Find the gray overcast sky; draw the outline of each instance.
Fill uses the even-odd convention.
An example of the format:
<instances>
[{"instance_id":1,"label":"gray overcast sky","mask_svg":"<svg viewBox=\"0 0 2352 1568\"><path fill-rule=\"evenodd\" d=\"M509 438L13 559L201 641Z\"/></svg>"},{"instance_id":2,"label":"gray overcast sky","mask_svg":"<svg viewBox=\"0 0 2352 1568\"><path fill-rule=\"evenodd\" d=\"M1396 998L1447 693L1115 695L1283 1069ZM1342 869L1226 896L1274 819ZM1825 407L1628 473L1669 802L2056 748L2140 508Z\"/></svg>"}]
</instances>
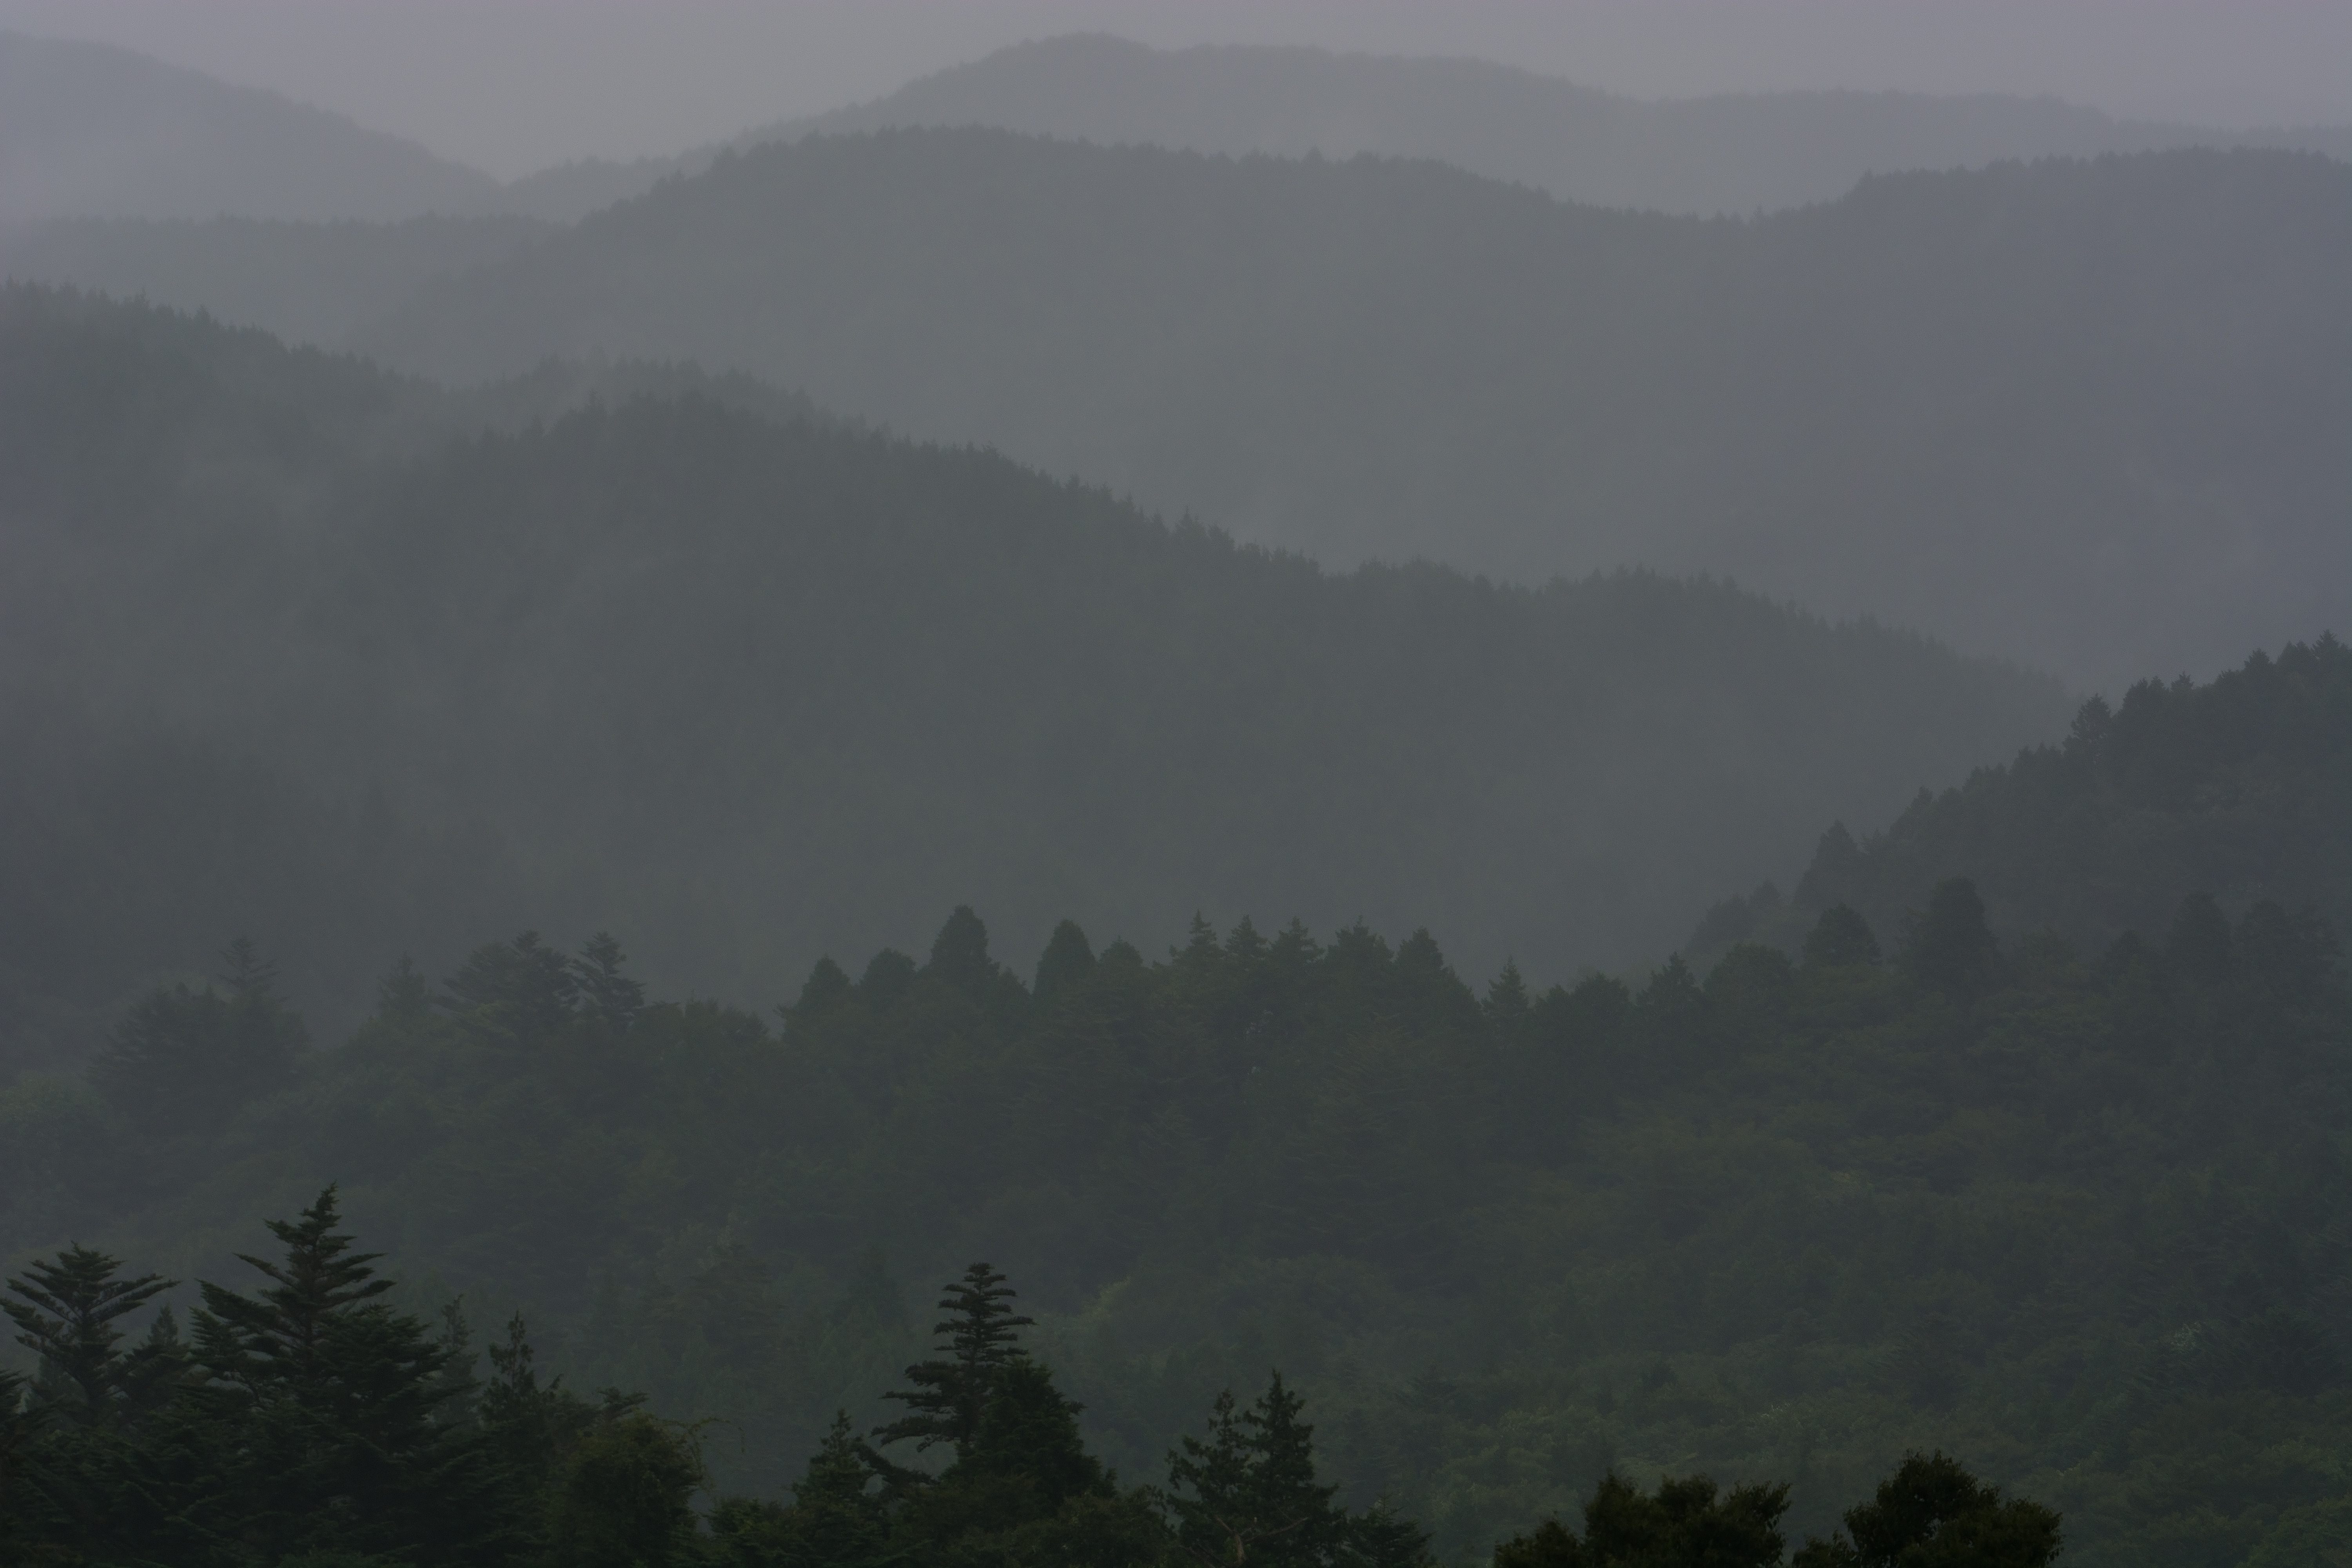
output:
<instances>
[{"instance_id":1,"label":"gray overcast sky","mask_svg":"<svg viewBox=\"0 0 2352 1568\"><path fill-rule=\"evenodd\" d=\"M2052 93L2126 114L2231 124L2352 121L2352 0L0 0L0 26L117 42L239 82L273 88L509 177L572 156L669 153L756 123L874 97L908 79L1025 37L1091 28L1160 43L1298 41L1389 53L1451 53L1498 59L1601 87L1650 96L1822 86Z\"/></svg>"}]
</instances>

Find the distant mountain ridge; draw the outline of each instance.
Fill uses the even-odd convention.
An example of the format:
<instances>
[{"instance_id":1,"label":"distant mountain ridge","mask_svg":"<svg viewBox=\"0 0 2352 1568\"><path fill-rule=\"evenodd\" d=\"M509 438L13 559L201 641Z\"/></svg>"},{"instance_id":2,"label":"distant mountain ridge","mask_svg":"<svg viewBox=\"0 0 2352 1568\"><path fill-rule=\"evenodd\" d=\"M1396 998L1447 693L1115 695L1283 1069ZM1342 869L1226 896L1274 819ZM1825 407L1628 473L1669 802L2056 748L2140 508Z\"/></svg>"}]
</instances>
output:
<instances>
[{"instance_id":1,"label":"distant mountain ridge","mask_svg":"<svg viewBox=\"0 0 2352 1568\"><path fill-rule=\"evenodd\" d=\"M0 232L61 217L331 219L394 220L426 214L476 211L494 204L499 186L493 178L392 135L365 130L349 120L266 90L239 87L117 47L0 31Z\"/></svg>"},{"instance_id":2,"label":"distant mountain ridge","mask_svg":"<svg viewBox=\"0 0 2352 1568\"><path fill-rule=\"evenodd\" d=\"M1660 952L1706 894L1795 859L1829 816L1875 821L1915 790L2055 731L2071 706L2057 683L1874 625L1832 626L1720 584L1631 574L1521 591L1425 566L1331 574L970 449L930 448L816 416L803 405L684 372L542 376L473 399L184 316L20 288L0 290L0 752L30 763L0 775L0 1050L19 989L100 1006L138 973L193 962L243 930L343 1006L405 947L435 964L434 931L614 929L681 990L783 996L826 944L912 942L957 899L985 902L1010 940L1035 946L1066 913L1157 948L1168 910L1391 925L1433 905L1473 962L1553 974Z\"/></svg>"},{"instance_id":3,"label":"distant mountain ridge","mask_svg":"<svg viewBox=\"0 0 2352 1568\"><path fill-rule=\"evenodd\" d=\"M1867 174L2190 146L2290 147L2352 159L2352 126L2241 131L2126 121L2054 100L1859 91L1789 92L1645 101L1480 59L1349 55L1308 47L1223 45L1165 50L1100 34L1065 35L1011 46L856 106L760 125L717 144L637 160L578 159L509 183L271 91L238 87L121 47L0 31L0 235L56 218L368 220L497 214L567 223L646 192L666 175L700 174L720 152L820 134L888 128L978 126L1113 144L1139 143L1212 153L1425 157L1582 202L1676 213L1744 213L1834 199Z\"/></svg>"},{"instance_id":4,"label":"distant mountain ridge","mask_svg":"<svg viewBox=\"0 0 2352 1568\"><path fill-rule=\"evenodd\" d=\"M2129 153L2193 146L2297 149L2352 159L2352 126L2241 131L2119 119L2055 99L1848 90L1721 95L1685 100L1642 100L1493 62L1465 58L1380 57L1300 47L1212 46L1166 50L1109 36L1080 33L1019 44L919 79L873 101L760 127L728 141L736 149L812 135L898 128L982 127L1113 144L1144 144L1215 153L1346 158L1361 153L1435 160L1583 203L1691 215L1748 213L1835 200L1869 174L1980 166L2003 160ZM706 147L673 159L576 163L510 184L501 199L516 211L565 221L643 192L666 174L700 173L719 150Z\"/></svg>"},{"instance_id":5,"label":"distant mountain ridge","mask_svg":"<svg viewBox=\"0 0 2352 1568\"><path fill-rule=\"evenodd\" d=\"M1874 178L1837 203L1752 220L1700 220L1575 206L1436 163L1222 157L968 131L889 131L755 148L421 295L352 342L415 372L460 379L517 373L550 354L690 359L753 374L924 439L982 442L1333 564L1424 557L1525 583L1624 563L1720 574L1833 615L1873 614L2113 689L2151 669L2209 671L2352 621L2352 166L2302 153L2186 152Z\"/></svg>"}]
</instances>

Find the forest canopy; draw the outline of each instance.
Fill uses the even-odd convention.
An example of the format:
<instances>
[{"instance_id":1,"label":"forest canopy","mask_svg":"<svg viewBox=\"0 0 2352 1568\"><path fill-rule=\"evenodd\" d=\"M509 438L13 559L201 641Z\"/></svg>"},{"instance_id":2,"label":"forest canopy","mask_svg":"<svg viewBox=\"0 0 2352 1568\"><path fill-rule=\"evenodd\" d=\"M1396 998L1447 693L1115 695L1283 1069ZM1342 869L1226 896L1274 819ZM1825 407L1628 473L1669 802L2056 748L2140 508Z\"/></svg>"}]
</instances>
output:
<instances>
[{"instance_id":1,"label":"forest canopy","mask_svg":"<svg viewBox=\"0 0 2352 1568\"><path fill-rule=\"evenodd\" d=\"M1428 935L1207 926L1159 962L1065 924L1024 975L1001 963L977 915L957 910L922 956L886 951L850 967L825 960L770 1015L648 999L609 939L569 955L531 935L485 944L437 984L407 964L386 977L375 1016L335 1052L307 1047L265 970L242 948L211 986L157 992L128 1017L89 1088L22 1085L7 1103L11 1251L85 1235L183 1278L214 1278L270 1195L331 1179L365 1235L493 1320L521 1310L572 1386L639 1388L674 1418L726 1425L704 1457L721 1490L772 1493L846 1407L854 1423L952 1442L971 1422L944 1370L894 1410L876 1396L922 1341L901 1284L990 1256L1024 1284L1030 1334L1091 1454L1123 1476L1147 1476L1223 1388L1256 1388L1271 1364L1312 1405L1336 1505L1414 1519L1451 1561L1575 1509L1612 1472L1641 1487L1698 1471L1731 1487L1786 1484L1788 1529L1820 1536L1907 1451L1944 1450L1991 1482L2064 1512L2070 1563L2192 1564L2253 1549L2293 1511L2330 1506L2352 1395L2340 1324L2344 1152L2352 1009L2327 922L2311 911L2186 898L2165 928L2085 954L2050 932L2001 941L1973 884L1947 879L1899 933L1841 906L1822 917L1801 959L1742 945L1701 974L1677 959L1642 979L1532 988L1513 966L1474 988ZM182 1068L269 1060L234 1108L141 1096L177 1048Z\"/></svg>"},{"instance_id":2,"label":"forest canopy","mask_svg":"<svg viewBox=\"0 0 2352 1568\"><path fill-rule=\"evenodd\" d=\"M1512 953L1544 975L1655 956L1719 889L1780 872L1833 815L1879 820L1920 785L2062 730L2071 705L2054 682L1867 623L1833 626L1717 583L1628 574L1519 591L1423 565L1334 574L973 451L928 447L850 427L744 385L668 372L556 373L467 398L185 317L20 289L0 300L0 743L31 763L0 780L0 1011L33 1061L85 1057L124 993L245 931L276 953L309 1010L337 1035L360 1015L386 956L408 949L438 973L487 931L628 931L651 979L671 994L755 997L790 985L825 949L915 945L948 907L973 901L1025 950L1066 917L1158 947L1194 911L1437 926L1482 967Z\"/></svg>"}]
</instances>

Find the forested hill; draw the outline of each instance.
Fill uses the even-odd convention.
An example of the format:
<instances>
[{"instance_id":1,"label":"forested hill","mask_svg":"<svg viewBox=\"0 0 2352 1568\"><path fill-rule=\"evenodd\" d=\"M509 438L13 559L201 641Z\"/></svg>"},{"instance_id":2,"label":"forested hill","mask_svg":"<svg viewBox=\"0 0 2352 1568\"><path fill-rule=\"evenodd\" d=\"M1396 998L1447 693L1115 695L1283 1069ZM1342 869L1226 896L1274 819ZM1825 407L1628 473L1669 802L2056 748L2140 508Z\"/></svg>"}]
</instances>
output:
<instances>
[{"instance_id":1,"label":"forested hill","mask_svg":"<svg viewBox=\"0 0 2352 1568\"><path fill-rule=\"evenodd\" d=\"M8 751L42 765L8 772L1 945L16 994L99 1004L140 973L193 963L236 931L273 947L308 998L354 997L403 946L437 962L454 929L627 930L665 989L735 995L776 993L824 949L913 942L943 906L977 900L1024 946L1064 914L1157 945L1195 907L1220 920L1444 921L1466 958L1553 975L1663 950L1726 876L1759 877L1801 854L1826 816L1877 821L1916 790L2063 727L2067 705L2054 684L1870 625L1832 626L1718 584L1627 574L1520 591L1423 566L1330 574L973 451L920 447L808 417L757 417L707 396L625 401L509 434L443 436L471 409L373 370L164 313L16 289L0 306L0 471Z\"/></svg>"},{"instance_id":2,"label":"forested hill","mask_svg":"<svg viewBox=\"0 0 2352 1568\"><path fill-rule=\"evenodd\" d=\"M1475 58L1385 58L1301 47L1233 46L1162 49L1106 36L1068 36L1019 44L923 79L877 100L770 130L767 136L911 126L983 126L1113 144L1143 143L1214 153L1348 157L1361 153L1434 159L1593 205L1696 214L1743 214L1838 199L1867 174L1979 166L2004 159L2094 155L2187 146L2273 145L2352 155L2352 127L2246 135L2181 125L2126 121L2052 99L1849 91L1786 91L1645 101Z\"/></svg>"},{"instance_id":3,"label":"forested hill","mask_svg":"<svg viewBox=\"0 0 2352 1568\"><path fill-rule=\"evenodd\" d=\"M1463 1565L1584 1496L1606 1471L1793 1484L1790 1535L1817 1531L1906 1451L1937 1448L2064 1514L2069 1568L2216 1568L2326 1562L2293 1548L2352 1546L2352 1346L2345 1342L2352 1012L2325 925L2268 902L2231 916L2192 896L2147 942L2095 956L2049 937L1999 941L1967 881L1950 880L1906 941L1839 910L1808 932L1803 962L1743 946L1702 976L1677 962L1633 988L1603 976L1538 994L1512 969L1467 985L1430 934L1206 925L1161 963L1064 924L1039 949L1007 951L961 909L926 944L816 963L776 1013L648 1002L609 940L571 956L530 937L487 944L436 976L392 967L373 1016L338 1051L310 1051L256 954L232 951L218 983L142 997L86 1083L30 1080L0 1096L0 1249L19 1256L79 1238L180 1279L236 1280L257 1215L336 1181L359 1234L409 1281L420 1313L458 1296L478 1325L525 1312L551 1373L650 1393L662 1415L711 1423L703 1450L726 1491L780 1492L845 1405L862 1428L906 1414L877 1398L922 1352L912 1291L987 1258L1007 1268L1097 1451L1131 1480L1150 1477L1221 1387L1249 1393L1277 1365L1308 1400L1328 1474L1356 1509L1385 1497Z\"/></svg>"},{"instance_id":4,"label":"forested hill","mask_svg":"<svg viewBox=\"0 0 2352 1568\"><path fill-rule=\"evenodd\" d=\"M1885 830L1857 837L1841 824L1826 834L1787 901L1772 884L1715 907L1685 950L1709 959L1737 941L1770 941L1793 952L1820 913L1842 902L1895 931L1940 879L1963 874L1976 880L1996 927L2013 935L2046 929L2100 951L2129 931L2158 931L2184 894L2201 889L2236 910L2264 900L2320 910L2340 930L2352 930L2352 648L2331 636L2262 654L2210 683L2141 681L2116 707L2096 697L2084 706L2063 742L2036 747L1942 792L1925 791Z\"/></svg>"},{"instance_id":5,"label":"forested hill","mask_svg":"<svg viewBox=\"0 0 2352 1568\"><path fill-rule=\"evenodd\" d=\"M752 129L730 141L737 148L806 136L912 126L978 126L1118 145L1139 143L1210 153L1346 157L1360 153L1440 160L1485 176L1527 184L1569 200L1664 212L1737 215L1837 199L1870 173L1980 166L1998 160L2225 146L2300 149L2352 159L2352 126L2320 126L2259 132L2123 120L2053 99L1882 91L1784 91L1644 101L1487 60L1344 54L1304 47L1210 46L1168 50L1104 35L1069 35L1015 44L865 103ZM502 209L570 220L644 192L667 174L701 173L719 148L631 163L587 159L513 182L499 194Z\"/></svg>"},{"instance_id":6,"label":"forested hill","mask_svg":"<svg viewBox=\"0 0 2352 1568\"><path fill-rule=\"evenodd\" d=\"M2352 539L2334 524L2352 500L2352 167L2309 154L2182 153L1873 179L1838 203L1750 222L1675 219L1573 206L1435 164L1218 158L961 130L809 139L733 156L496 264L436 286L359 341L407 368L464 378L597 349L739 367L921 437L985 441L1054 473L1071 472L1332 564L1422 556L1525 582L1624 563L1716 573L1832 614L1872 613L2112 689L2153 671L2210 670L2347 619Z\"/></svg>"}]
</instances>

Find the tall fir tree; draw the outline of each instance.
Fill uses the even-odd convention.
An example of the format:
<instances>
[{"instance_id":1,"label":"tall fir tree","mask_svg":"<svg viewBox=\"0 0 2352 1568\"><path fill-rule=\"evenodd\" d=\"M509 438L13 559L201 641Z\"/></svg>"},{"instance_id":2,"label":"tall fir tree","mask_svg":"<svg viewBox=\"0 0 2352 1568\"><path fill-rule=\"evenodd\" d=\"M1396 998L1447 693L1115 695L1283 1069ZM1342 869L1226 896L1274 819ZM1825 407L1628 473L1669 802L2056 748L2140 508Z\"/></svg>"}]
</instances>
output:
<instances>
[{"instance_id":1,"label":"tall fir tree","mask_svg":"<svg viewBox=\"0 0 2352 1568\"><path fill-rule=\"evenodd\" d=\"M975 1440L1004 1369L1020 1357L1018 1329L1033 1325L1034 1319L1015 1313L1005 1304L1016 1296L1003 1276L986 1262L975 1262L947 1290L938 1306L948 1315L933 1327L935 1334L945 1338L948 1355L910 1365L904 1374L911 1388L889 1392L885 1397L908 1406L908 1415L877 1428L874 1436L882 1447L912 1440L919 1452L946 1442L961 1457Z\"/></svg>"},{"instance_id":2,"label":"tall fir tree","mask_svg":"<svg viewBox=\"0 0 2352 1568\"><path fill-rule=\"evenodd\" d=\"M125 1354L120 1321L175 1284L154 1274L119 1279L120 1259L77 1245L26 1268L26 1277L9 1279L6 1289L20 1300L0 1302L17 1330L16 1342L36 1354L40 1373L35 1395L64 1420L86 1426L113 1426L141 1404L158 1364L169 1359L175 1346L152 1338Z\"/></svg>"}]
</instances>

